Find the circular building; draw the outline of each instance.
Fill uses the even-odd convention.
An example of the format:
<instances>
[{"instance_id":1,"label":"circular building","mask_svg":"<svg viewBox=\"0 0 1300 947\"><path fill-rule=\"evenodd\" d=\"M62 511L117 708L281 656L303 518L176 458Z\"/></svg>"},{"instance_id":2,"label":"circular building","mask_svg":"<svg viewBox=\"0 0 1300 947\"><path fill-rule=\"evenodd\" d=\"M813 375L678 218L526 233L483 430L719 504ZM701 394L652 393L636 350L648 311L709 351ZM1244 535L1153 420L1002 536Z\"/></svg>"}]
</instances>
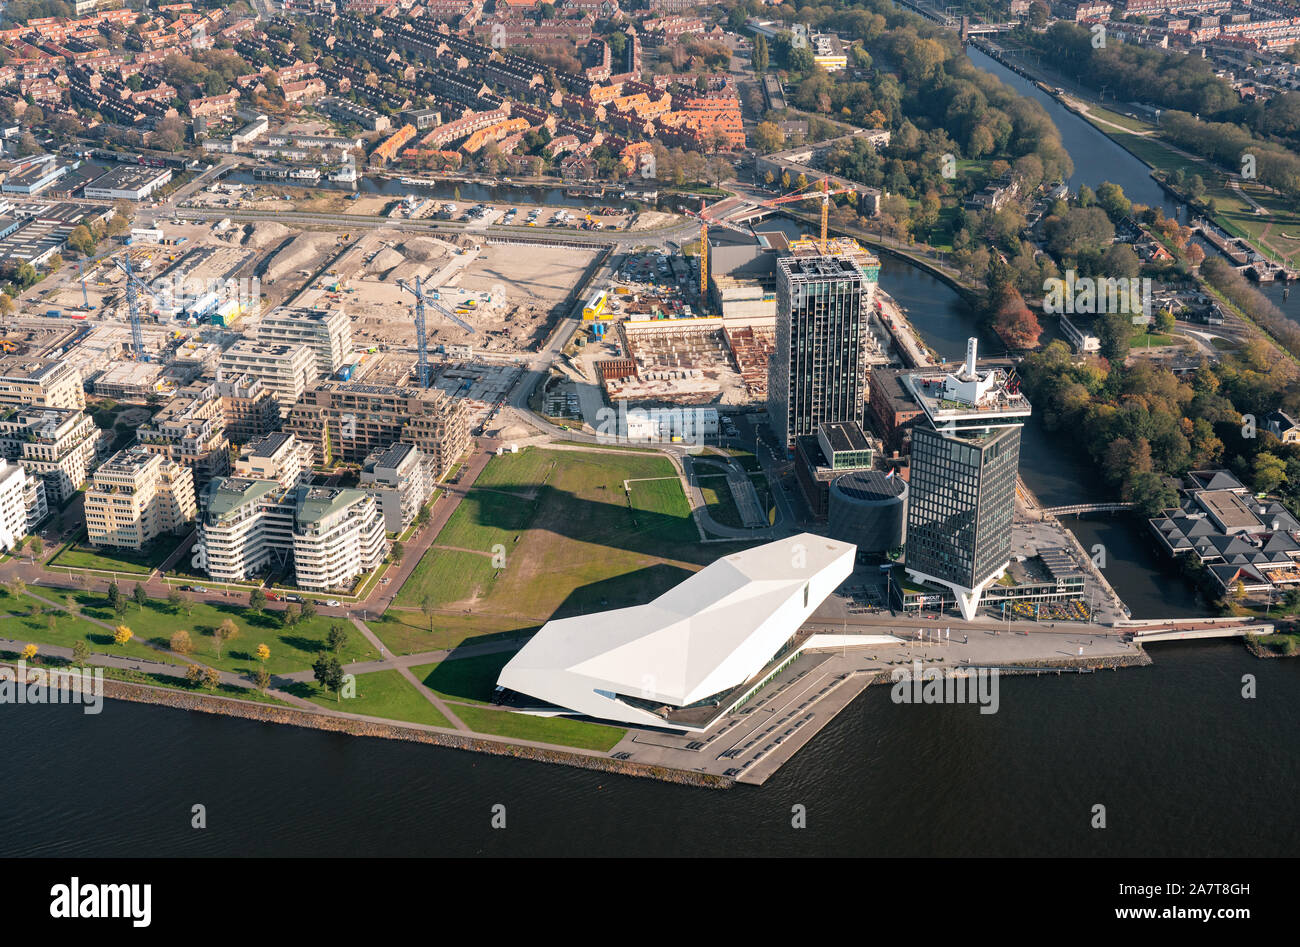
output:
<instances>
[{"instance_id":1,"label":"circular building","mask_svg":"<svg viewBox=\"0 0 1300 947\"><path fill-rule=\"evenodd\" d=\"M835 479L829 488L828 523L830 535L835 539L856 544L860 553L883 553L903 543L905 536L905 512L907 497L907 484L897 475L890 477L879 471L855 471Z\"/></svg>"}]
</instances>

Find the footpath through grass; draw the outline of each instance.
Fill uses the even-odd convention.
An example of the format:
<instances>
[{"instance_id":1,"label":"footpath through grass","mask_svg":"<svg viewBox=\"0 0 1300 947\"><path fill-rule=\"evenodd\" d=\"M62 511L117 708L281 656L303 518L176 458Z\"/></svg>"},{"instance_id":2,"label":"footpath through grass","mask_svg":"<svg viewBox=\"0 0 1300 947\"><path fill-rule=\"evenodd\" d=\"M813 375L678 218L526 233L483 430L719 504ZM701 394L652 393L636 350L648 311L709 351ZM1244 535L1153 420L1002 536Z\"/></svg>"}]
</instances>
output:
<instances>
[{"instance_id":1,"label":"footpath through grass","mask_svg":"<svg viewBox=\"0 0 1300 947\"><path fill-rule=\"evenodd\" d=\"M145 641L167 648L174 632L187 630L194 650L187 656L199 663L241 674L250 674L263 665L254 655L258 644L266 644L271 653L264 667L274 675L308 669L325 646L326 637L332 624L343 628L347 641L339 650L339 660L344 664L378 657L363 635L345 618L318 616L293 626L284 624L282 609L265 609L260 615L241 605L194 602L173 608L166 601L150 600L142 607L132 603L119 619L103 593L40 587L39 594L50 599L75 604L84 616L130 628L142 649ZM218 646L215 631L227 619L233 621L239 634L221 647L221 657L217 657ZM146 648L145 654L161 660L172 660ZM102 628L101 633L111 638L111 632ZM113 645L110 651L115 653L120 647Z\"/></svg>"},{"instance_id":2,"label":"footpath through grass","mask_svg":"<svg viewBox=\"0 0 1300 947\"><path fill-rule=\"evenodd\" d=\"M674 465L654 453L529 449L493 458L395 597L399 607L371 626L397 654L446 646L414 633L424 617L417 609L427 596L441 611L434 619L436 629L452 614L464 614L494 631L534 627L551 618L597 608L613 608L647 601L734 547L702 545ZM505 569L495 570L490 557L495 546L505 553ZM482 551L482 557L456 550Z\"/></svg>"},{"instance_id":3,"label":"footpath through grass","mask_svg":"<svg viewBox=\"0 0 1300 947\"><path fill-rule=\"evenodd\" d=\"M452 729L452 723L432 704L397 670L384 670L355 675L356 696L336 700L334 693L325 690L313 682L295 685L290 691L325 708L387 719L412 722Z\"/></svg>"}]
</instances>

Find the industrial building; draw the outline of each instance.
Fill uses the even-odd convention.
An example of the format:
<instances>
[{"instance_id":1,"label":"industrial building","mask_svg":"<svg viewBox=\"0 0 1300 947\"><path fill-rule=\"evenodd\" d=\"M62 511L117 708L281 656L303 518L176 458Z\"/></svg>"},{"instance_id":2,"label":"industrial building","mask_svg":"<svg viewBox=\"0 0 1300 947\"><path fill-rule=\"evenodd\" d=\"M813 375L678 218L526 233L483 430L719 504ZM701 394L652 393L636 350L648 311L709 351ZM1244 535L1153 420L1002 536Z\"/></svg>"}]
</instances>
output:
<instances>
[{"instance_id":1,"label":"industrial building","mask_svg":"<svg viewBox=\"0 0 1300 947\"><path fill-rule=\"evenodd\" d=\"M172 169L150 167L142 165L121 165L111 169L85 185L83 192L86 198L91 199L140 201L148 198L159 188L171 181Z\"/></svg>"},{"instance_id":2,"label":"industrial building","mask_svg":"<svg viewBox=\"0 0 1300 947\"><path fill-rule=\"evenodd\" d=\"M701 731L741 702L800 653L799 629L826 598L852 573L855 555L853 545L805 533L720 558L648 604L549 621L503 668L497 682L503 687L573 713L622 723L688 731Z\"/></svg>"},{"instance_id":3,"label":"industrial building","mask_svg":"<svg viewBox=\"0 0 1300 947\"><path fill-rule=\"evenodd\" d=\"M1001 575L1011 558L1012 526L1021 429L1032 408L1004 368L978 368L976 338L968 339L966 360L958 370L922 369L902 377L925 416L913 425L907 521L906 570L915 580L951 590L965 620L974 618L984 589Z\"/></svg>"},{"instance_id":4,"label":"industrial building","mask_svg":"<svg viewBox=\"0 0 1300 947\"><path fill-rule=\"evenodd\" d=\"M823 422L849 421L862 425L867 390L867 352L870 342L869 322L879 270L879 260L852 244L838 246L835 252L823 254L818 247L778 259L776 350L769 363L768 408L770 423L780 443L791 448L798 436L814 434Z\"/></svg>"},{"instance_id":5,"label":"industrial building","mask_svg":"<svg viewBox=\"0 0 1300 947\"><path fill-rule=\"evenodd\" d=\"M219 581L240 582L266 572L292 571L298 588L320 591L346 591L362 574L379 566L389 550L382 514L373 496L361 489L299 486L286 488L278 481L237 477L214 479L205 490L202 516L191 565Z\"/></svg>"},{"instance_id":6,"label":"industrial building","mask_svg":"<svg viewBox=\"0 0 1300 947\"><path fill-rule=\"evenodd\" d=\"M284 428L313 447L313 463L324 467L338 460L362 464L369 455L399 442L411 443L433 458L439 476L445 475L470 446L468 415L462 403L439 389L338 382L323 382L302 396L290 412Z\"/></svg>"},{"instance_id":7,"label":"industrial building","mask_svg":"<svg viewBox=\"0 0 1300 947\"><path fill-rule=\"evenodd\" d=\"M193 523L197 511L192 471L187 468L138 445L118 452L96 470L84 501L87 532L91 545L140 550L162 535L183 533Z\"/></svg>"}]
</instances>

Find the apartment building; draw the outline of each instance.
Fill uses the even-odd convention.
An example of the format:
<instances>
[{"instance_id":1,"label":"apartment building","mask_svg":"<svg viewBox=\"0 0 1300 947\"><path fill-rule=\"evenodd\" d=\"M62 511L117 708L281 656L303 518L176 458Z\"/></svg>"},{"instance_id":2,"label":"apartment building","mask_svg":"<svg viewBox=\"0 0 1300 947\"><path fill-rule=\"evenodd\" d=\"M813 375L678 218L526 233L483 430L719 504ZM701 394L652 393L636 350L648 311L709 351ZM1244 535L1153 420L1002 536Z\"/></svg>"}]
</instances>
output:
<instances>
[{"instance_id":1,"label":"apartment building","mask_svg":"<svg viewBox=\"0 0 1300 947\"><path fill-rule=\"evenodd\" d=\"M24 406L29 405L81 409L85 408L85 394L79 369L65 362L27 356L0 357L0 405Z\"/></svg>"},{"instance_id":2,"label":"apartment building","mask_svg":"<svg viewBox=\"0 0 1300 947\"><path fill-rule=\"evenodd\" d=\"M388 553L383 516L374 498L360 489L300 486L286 489L279 481L237 477L212 480L204 494L204 511L191 563L218 581L242 581L266 571L292 570L297 587L322 591L347 589L365 572L377 567Z\"/></svg>"},{"instance_id":3,"label":"apartment building","mask_svg":"<svg viewBox=\"0 0 1300 947\"><path fill-rule=\"evenodd\" d=\"M225 431L225 418L222 408L222 400L214 384L197 384L181 389L163 409L137 431L138 440L147 450L189 467L193 471L196 488L200 487L213 477L226 475L230 471L229 444Z\"/></svg>"},{"instance_id":4,"label":"apartment building","mask_svg":"<svg viewBox=\"0 0 1300 947\"><path fill-rule=\"evenodd\" d=\"M285 432L273 432L247 445L233 466L235 477L259 480L274 480L286 489L296 487L300 481L309 478L311 471L311 449L292 434Z\"/></svg>"},{"instance_id":5,"label":"apartment building","mask_svg":"<svg viewBox=\"0 0 1300 947\"><path fill-rule=\"evenodd\" d=\"M326 466L336 461L363 463L370 454L385 450L395 442L407 442L433 458L438 476L445 475L470 446L468 415L461 404L440 389L328 382L317 385L294 404L284 426L313 449L313 463Z\"/></svg>"},{"instance_id":6,"label":"apartment building","mask_svg":"<svg viewBox=\"0 0 1300 947\"><path fill-rule=\"evenodd\" d=\"M224 418L227 440L234 445L248 444L279 428L281 421L279 404L274 395L259 378L246 374L219 376L214 386L219 397Z\"/></svg>"},{"instance_id":7,"label":"apartment building","mask_svg":"<svg viewBox=\"0 0 1300 947\"><path fill-rule=\"evenodd\" d=\"M329 378L353 358L351 319L343 309L323 310L304 308L279 308L264 316L258 328L257 341L268 344L296 345L306 344L314 351L317 361L317 370L320 377Z\"/></svg>"},{"instance_id":8,"label":"apartment building","mask_svg":"<svg viewBox=\"0 0 1300 947\"><path fill-rule=\"evenodd\" d=\"M43 481L27 472L22 466L0 458L0 550L11 551L23 537L34 531L37 525L48 514Z\"/></svg>"},{"instance_id":9,"label":"apartment building","mask_svg":"<svg viewBox=\"0 0 1300 947\"><path fill-rule=\"evenodd\" d=\"M384 516L386 530L391 533L400 533L413 522L418 513L432 498L439 477L434 458L425 454L413 445L399 442L366 458L360 478L360 487L375 497Z\"/></svg>"},{"instance_id":10,"label":"apartment building","mask_svg":"<svg viewBox=\"0 0 1300 947\"><path fill-rule=\"evenodd\" d=\"M378 567L389 551L383 516L374 497L364 491L345 488L313 488L299 491L296 528L293 539L295 581L300 588L322 590L350 588L353 582L365 572Z\"/></svg>"},{"instance_id":11,"label":"apartment building","mask_svg":"<svg viewBox=\"0 0 1300 947\"><path fill-rule=\"evenodd\" d=\"M0 415L0 455L9 460L20 462L27 471L42 481L45 501L60 506L70 500L87 478L103 434L91 418L79 410L68 408L29 407L24 409L11 409Z\"/></svg>"},{"instance_id":12,"label":"apartment building","mask_svg":"<svg viewBox=\"0 0 1300 947\"><path fill-rule=\"evenodd\" d=\"M241 339L223 353L218 364L221 374L247 374L258 378L276 399L282 415L289 410L318 377L316 353L306 344L269 344Z\"/></svg>"},{"instance_id":13,"label":"apartment building","mask_svg":"<svg viewBox=\"0 0 1300 947\"><path fill-rule=\"evenodd\" d=\"M96 471L85 497L85 519L90 542L94 545L140 550L160 536L183 533L194 520L197 512L193 476L189 468L140 446L135 446L116 453Z\"/></svg>"}]
</instances>

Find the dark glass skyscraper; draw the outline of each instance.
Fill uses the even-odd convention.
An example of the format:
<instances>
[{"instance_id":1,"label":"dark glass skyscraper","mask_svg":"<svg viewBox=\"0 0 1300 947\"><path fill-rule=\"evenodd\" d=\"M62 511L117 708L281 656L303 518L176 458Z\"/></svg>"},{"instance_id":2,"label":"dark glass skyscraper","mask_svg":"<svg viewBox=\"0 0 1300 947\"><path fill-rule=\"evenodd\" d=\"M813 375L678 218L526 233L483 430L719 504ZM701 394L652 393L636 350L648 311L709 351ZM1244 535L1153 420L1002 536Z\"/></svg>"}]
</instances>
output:
<instances>
[{"instance_id":1,"label":"dark glass skyscraper","mask_svg":"<svg viewBox=\"0 0 1300 947\"><path fill-rule=\"evenodd\" d=\"M964 618L973 618L985 586L1002 574L1012 555L1011 535L1021 428L1032 407L1004 370L976 368L976 339L970 339L965 363L959 371L924 370L905 376L905 383L926 414L914 426L912 437L905 567L914 578L952 589Z\"/></svg>"},{"instance_id":2,"label":"dark glass skyscraper","mask_svg":"<svg viewBox=\"0 0 1300 947\"><path fill-rule=\"evenodd\" d=\"M814 434L823 422L862 422L866 395L868 325L879 269L879 261L851 241L839 240L825 253L802 240L807 247L777 261L776 350L769 363L768 411L771 425L779 440L789 448L797 436Z\"/></svg>"}]
</instances>

